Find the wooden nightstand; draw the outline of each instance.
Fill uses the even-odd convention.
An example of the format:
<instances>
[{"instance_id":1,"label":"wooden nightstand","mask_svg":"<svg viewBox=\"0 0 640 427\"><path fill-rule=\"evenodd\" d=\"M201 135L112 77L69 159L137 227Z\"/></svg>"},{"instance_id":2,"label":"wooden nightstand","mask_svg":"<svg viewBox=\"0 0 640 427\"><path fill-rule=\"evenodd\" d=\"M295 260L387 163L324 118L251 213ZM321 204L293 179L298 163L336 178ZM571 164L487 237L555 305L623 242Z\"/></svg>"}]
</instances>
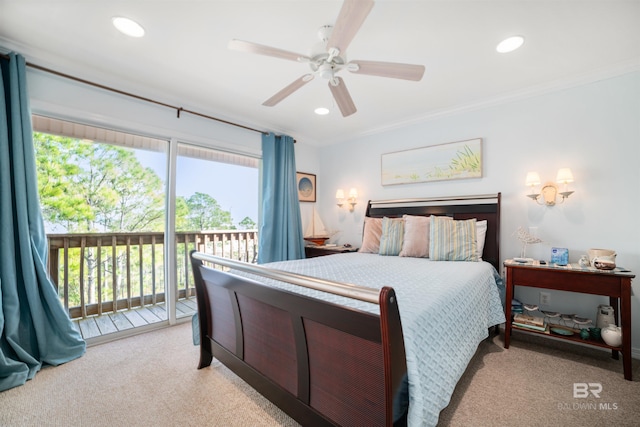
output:
<instances>
[{"instance_id":1,"label":"wooden nightstand","mask_svg":"<svg viewBox=\"0 0 640 427\"><path fill-rule=\"evenodd\" d=\"M601 340L584 340L576 335L570 336L552 335L553 337L596 346L611 349L613 358L618 360L618 352L622 353L623 359L624 379L632 381L631 358L631 279L636 276L627 270L600 271L592 268L586 269L574 264L568 266L540 265L536 262L525 264L518 263L511 260L504 261L506 276L506 299L505 310L506 318L504 347L509 348L512 329L518 329L512 325L511 312L511 302L514 297L514 286L523 286L609 296L611 305L614 309L614 316L617 325L621 326L623 335L621 347L613 347L609 346ZM526 332L548 335L548 332L537 332L530 329Z\"/></svg>"},{"instance_id":2,"label":"wooden nightstand","mask_svg":"<svg viewBox=\"0 0 640 427\"><path fill-rule=\"evenodd\" d=\"M329 255L337 254L342 253L357 252L358 248L353 247L335 246L305 246L305 252L306 258L310 258Z\"/></svg>"}]
</instances>

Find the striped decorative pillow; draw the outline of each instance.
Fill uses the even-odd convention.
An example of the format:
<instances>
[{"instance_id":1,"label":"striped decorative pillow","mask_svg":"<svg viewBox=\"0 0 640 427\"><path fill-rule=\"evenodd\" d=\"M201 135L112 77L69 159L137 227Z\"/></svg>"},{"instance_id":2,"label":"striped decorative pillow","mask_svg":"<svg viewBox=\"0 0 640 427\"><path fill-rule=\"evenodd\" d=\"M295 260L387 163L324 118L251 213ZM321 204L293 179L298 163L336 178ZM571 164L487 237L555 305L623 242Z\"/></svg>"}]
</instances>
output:
<instances>
[{"instance_id":1,"label":"striped decorative pillow","mask_svg":"<svg viewBox=\"0 0 640 427\"><path fill-rule=\"evenodd\" d=\"M384 217L382 221L382 234L380 240L379 255L390 255L397 256L400 252L402 248L404 229L404 220L401 218L392 218Z\"/></svg>"},{"instance_id":2,"label":"striped decorative pillow","mask_svg":"<svg viewBox=\"0 0 640 427\"><path fill-rule=\"evenodd\" d=\"M476 219L462 220L458 220L444 219L440 217L431 216L430 245L429 255L431 260L438 261L478 261L477 244L477 232Z\"/></svg>"}]
</instances>

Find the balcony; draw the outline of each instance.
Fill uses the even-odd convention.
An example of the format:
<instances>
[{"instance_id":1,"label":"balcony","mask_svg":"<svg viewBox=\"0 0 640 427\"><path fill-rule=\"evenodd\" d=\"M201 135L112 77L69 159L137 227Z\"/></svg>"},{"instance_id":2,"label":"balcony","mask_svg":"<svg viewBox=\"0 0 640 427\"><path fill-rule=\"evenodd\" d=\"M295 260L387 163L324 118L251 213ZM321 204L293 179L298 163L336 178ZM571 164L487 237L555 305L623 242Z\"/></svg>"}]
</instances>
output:
<instances>
[{"instance_id":1,"label":"balcony","mask_svg":"<svg viewBox=\"0 0 640 427\"><path fill-rule=\"evenodd\" d=\"M164 232L140 233L48 234L49 252L48 270L61 301L75 325L86 340L104 335L164 321L168 318L166 310L165 287ZM177 286L176 317L190 316L196 312L195 292L189 254L192 249L218 256L250 262L257 262L258 230L224 230L220 231L176 232L176 276Z\"/></svg>"}]
</instances>

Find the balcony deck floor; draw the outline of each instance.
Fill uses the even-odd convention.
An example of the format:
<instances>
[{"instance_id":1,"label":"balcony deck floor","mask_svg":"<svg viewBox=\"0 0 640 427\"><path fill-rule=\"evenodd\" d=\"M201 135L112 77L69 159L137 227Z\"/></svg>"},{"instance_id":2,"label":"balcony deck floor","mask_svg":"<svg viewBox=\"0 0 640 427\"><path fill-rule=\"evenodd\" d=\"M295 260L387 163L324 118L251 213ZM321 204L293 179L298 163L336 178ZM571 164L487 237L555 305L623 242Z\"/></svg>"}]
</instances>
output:
<instances>
[{"instance_id":1,"label":"balcony deck floor","mask_svg":"<svg viewBox=\"0 0 640 427\"><path fill-rule=\"evenodd\" d=\"M104 335L115 333L160 322L167 320L167 314L164 302L128 310L123 310L113 313L114 312L105 313L100 316L93 316L82 319L73 319L73 323L84 339L90 339L100 337ZM197 305L195 297L179 300L176 304L176 314L177 318L191 316L197 312Z\"/></svg>"}]
</instances>

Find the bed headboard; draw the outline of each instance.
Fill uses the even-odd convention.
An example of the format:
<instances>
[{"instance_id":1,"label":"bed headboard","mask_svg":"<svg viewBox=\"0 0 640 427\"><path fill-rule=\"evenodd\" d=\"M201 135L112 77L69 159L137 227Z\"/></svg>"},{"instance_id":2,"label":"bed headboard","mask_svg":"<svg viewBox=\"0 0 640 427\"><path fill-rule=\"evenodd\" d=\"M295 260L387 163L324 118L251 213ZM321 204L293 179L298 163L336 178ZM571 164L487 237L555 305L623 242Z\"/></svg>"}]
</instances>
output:
<instances>
[{"instance_id":1,"label":"bed headboard","mask_svg":"<svg viewBox=\"0 0 640 427\"><path fill-rule=\"evenodd\" d=\"M400 217L405 214L409 215L424 216L434 215L439 216L448 216L458 220L475 218L479 220L487 220L487 231L483 255L483 259L491 264L500 272L500 254L499 250L500 234L500 207L501 193L484 195L444 197L416 199L405 199L369 201L366 213L367 217Z\"/></svg>"}]
</instances>

